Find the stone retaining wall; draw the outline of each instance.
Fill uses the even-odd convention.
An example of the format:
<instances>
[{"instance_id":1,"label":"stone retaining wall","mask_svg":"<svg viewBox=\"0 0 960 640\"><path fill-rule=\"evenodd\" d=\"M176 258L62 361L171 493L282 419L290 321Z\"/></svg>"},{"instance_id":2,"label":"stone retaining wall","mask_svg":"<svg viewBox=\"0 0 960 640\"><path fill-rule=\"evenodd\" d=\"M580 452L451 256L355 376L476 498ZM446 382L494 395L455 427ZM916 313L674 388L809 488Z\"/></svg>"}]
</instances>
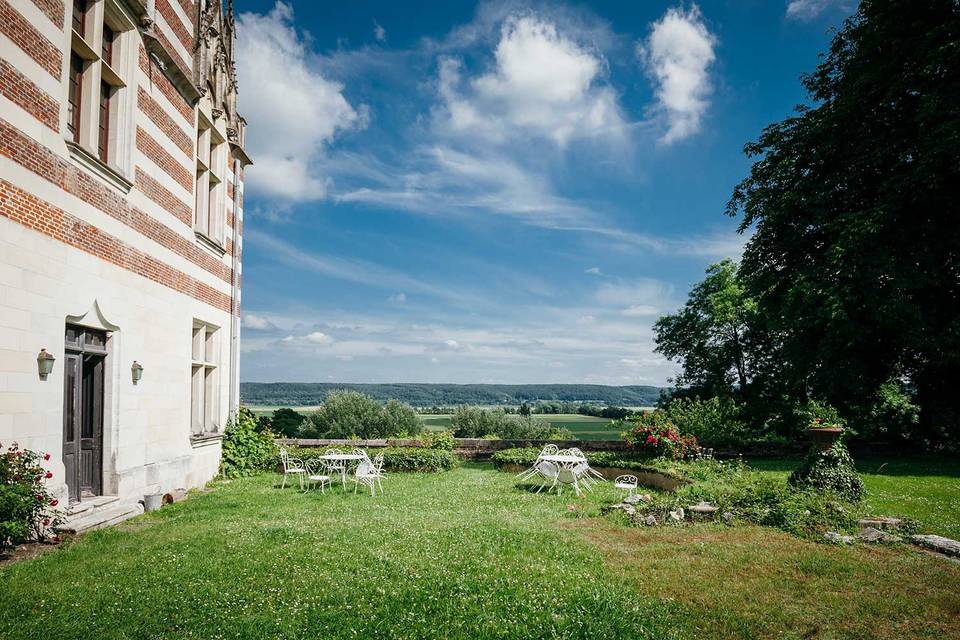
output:
<instances>
[{"instance_id":1,"label":"stone retaining wall","mask_svg":"<svg viewBox=\"0 0 960 640\"><path fill-rule=\"evenodd\" d=\"M497 440L466 438L456 438L455 453L466 458L483 460L488 458L497 451L521 447L541 448L548 444L555 444L562 448L575 446L584 451L624 451L628 449L625 442L617 440L575 440L567 441L545 440ZM358 440L336 439L279 439L277 444L310 448L337 447L356 447L367 448L390 447L422 447L424 442L414 439L380 439Z\"/></svg>"}]
</instances>

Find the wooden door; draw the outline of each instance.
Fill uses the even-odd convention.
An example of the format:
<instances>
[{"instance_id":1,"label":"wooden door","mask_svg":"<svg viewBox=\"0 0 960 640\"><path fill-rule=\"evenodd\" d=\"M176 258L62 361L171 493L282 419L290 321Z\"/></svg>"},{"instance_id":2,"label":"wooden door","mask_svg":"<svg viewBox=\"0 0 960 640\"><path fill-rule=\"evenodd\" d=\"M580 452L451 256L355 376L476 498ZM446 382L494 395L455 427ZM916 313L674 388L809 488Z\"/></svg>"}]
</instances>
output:
<instances>
[{"instance_id":1,"label":"wooden door","mask_svg":"<svg viewBox=\"0 0 960 640\"><path fill-rule=\"evenodd\" d=\"M70 502L80 500L79 468L80 437L81 375L81 355L67 352L65 356L64 378L65 382L63 415L64 419L63 457Z\"/></svg>"},{"instance_id":2,"label":"wooden door","mask_svg":"<svg viewBox=\"0 0 960 640\"><path fill-rule=\"evenodd\" d=\"M104 378L104 370L106 350L106 333L74 326L67 326L65 348L63 455L67 485L71 502L102 494L102 461Z\"/></svg>"}]
</instances>

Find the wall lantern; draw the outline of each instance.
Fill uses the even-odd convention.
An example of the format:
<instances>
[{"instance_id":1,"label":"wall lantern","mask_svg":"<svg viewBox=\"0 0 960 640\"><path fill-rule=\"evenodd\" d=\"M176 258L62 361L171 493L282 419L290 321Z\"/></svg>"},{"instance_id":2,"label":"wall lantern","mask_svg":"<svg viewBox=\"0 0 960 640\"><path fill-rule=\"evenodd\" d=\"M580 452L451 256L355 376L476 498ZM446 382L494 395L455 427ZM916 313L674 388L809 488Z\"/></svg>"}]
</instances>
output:
<instances>
[{"instance_id":1,"label":"wall lantern","mask_svg":"<svg viewBox=\"0 0 960 640\"><path fill-rule=\"evenodd\" d=\"M132 379L133 384L135 385L141 380L142 376L143 366L136 361L134 361L131 367Z\"/></svg>"},{"instance_id":2,"label":"wall lantern","mask_svg":"<svg viewBox=\"0 0 960 640\"><path fill-rule=\"evenodd\" d=\"M41 380L46 380L48 375L52 372L55 360L54 356L46 351L43 347L37 356L38 370Z\"/></svg>"}]
</instances>

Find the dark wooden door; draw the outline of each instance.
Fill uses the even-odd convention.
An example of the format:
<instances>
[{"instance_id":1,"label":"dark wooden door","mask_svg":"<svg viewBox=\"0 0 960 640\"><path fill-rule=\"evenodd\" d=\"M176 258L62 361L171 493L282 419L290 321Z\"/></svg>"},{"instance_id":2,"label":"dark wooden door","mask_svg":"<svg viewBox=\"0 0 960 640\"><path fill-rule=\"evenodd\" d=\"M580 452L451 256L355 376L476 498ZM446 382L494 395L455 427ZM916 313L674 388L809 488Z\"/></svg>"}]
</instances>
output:
<instances>
[{"instance_id":1,"label":"dark wooden door","mask_svg":"<svg viewBox=\"0 0 960 640\"><path fill-rule=\"evenodd\" d=\"M64 376L65 381L64 398L64 425L63 458L70 502L80 500L79 467L79 457L81 389L81 355L67 352L65 356L65 363Z\"/></svg>"},{"instance_id":2,"label":"dark wooden door","mask_svg":"<svg viewBox=\"0 0 960 640\"><path fill-rule=\"evenodd\" d=\"M104 332L69 326L66 330L63 458L70 500L76 501L86 497L100 495L102 491L102 461L104 374L106 336Z\"/></svg>"}]
</instances>

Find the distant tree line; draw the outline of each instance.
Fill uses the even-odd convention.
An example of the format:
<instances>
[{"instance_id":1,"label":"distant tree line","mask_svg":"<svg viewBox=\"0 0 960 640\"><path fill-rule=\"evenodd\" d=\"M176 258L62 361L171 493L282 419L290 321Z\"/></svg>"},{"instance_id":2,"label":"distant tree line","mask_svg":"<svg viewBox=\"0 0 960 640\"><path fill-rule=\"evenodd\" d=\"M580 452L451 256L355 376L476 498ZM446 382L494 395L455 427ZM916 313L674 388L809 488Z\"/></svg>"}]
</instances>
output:
<instances>
[{"instance_id":1,"label":"distant tree line","mask_svg":"<svg viewBox=\"0 0 960 640\"><path fill-rule=\"evenodd\" d=\"M535 405L539 402L589 403L605 406L651 406L656 403L662 391L660 387L635 385L631 386L584 385L570 384L533 384L523 385L399 383L395 384L309 383L265 383L243 382L240 389L242 402L249 405L286 406L290 407L319 405L333 392L340 390L356 391L380 402L395 400L416 407L453 407L464 405L519 407L524 404Z\"/></svg>"}]
</instances>

